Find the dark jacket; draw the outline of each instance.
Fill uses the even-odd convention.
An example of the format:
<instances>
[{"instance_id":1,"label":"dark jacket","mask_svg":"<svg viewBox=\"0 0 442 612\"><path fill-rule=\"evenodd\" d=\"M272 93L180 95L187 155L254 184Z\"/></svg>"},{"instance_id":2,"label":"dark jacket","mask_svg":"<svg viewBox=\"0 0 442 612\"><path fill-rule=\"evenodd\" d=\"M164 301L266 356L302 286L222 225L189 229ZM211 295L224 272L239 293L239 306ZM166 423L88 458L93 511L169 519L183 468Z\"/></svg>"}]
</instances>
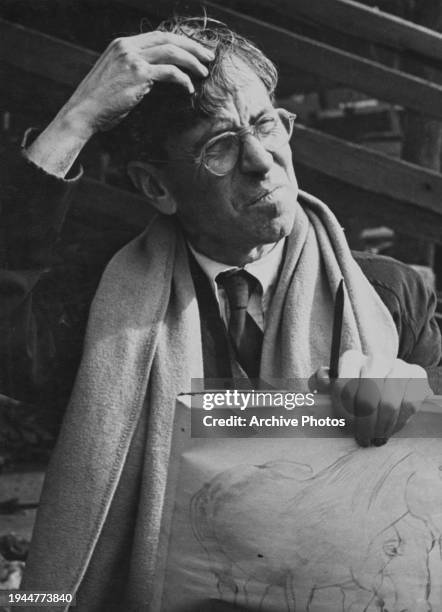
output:
<instances>
[{"instance_id":1,"label":"dark jacket","mask_svg":"<svg viewBox=\"0 0 442 612\"><path fill-rule=\"evenodd\" d=\"M54 255L54 249L71 199L72 189L79 180L79 176L66 180L58 179L46 173L25 159L21 154L15 153L3 162L0 169L0 375L0 393L42 406L53 412L55 422L59 422L67 401L81 354L82 341L88 308L95 289L95 283L86 285L73 310L71 297L63 291L53 293L60 265ZM399 358L430 368L438 365L441 358L441 337L434 316L436 301L434 294L428 290L419 275L408 266L390 258L355 252L356 260L392 315L399 334ZM65 278L64 287L69 287L69 279Z\"/></svg>"}]
</instances>

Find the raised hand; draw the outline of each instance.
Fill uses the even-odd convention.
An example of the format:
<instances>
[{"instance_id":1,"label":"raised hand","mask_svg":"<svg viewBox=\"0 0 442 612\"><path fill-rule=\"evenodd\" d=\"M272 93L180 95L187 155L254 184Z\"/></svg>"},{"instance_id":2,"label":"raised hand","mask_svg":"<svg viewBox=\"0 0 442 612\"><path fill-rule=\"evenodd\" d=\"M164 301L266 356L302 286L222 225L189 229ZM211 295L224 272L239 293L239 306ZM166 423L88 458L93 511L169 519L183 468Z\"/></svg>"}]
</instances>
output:
<instances>
[{"instance_id":1,"label":"raised hand","mask_svg":"<svg viewBox=\"0 0 442 612\"><path fill-rule=\"evenodd\" d=\"M162 31L155 31L148 33L116 39L108 47L48 127L27 150L28 157L35 163L51 173L64 177L82 148L95 132L113 127L130 112L143 97L148 94L157 82L172 82L183 86L191 94L194 90L191 75L197 78L203 78L208 75L208 68L204 65L214 59L214 52L186 36Z\"/></svg>"}]
</instances>

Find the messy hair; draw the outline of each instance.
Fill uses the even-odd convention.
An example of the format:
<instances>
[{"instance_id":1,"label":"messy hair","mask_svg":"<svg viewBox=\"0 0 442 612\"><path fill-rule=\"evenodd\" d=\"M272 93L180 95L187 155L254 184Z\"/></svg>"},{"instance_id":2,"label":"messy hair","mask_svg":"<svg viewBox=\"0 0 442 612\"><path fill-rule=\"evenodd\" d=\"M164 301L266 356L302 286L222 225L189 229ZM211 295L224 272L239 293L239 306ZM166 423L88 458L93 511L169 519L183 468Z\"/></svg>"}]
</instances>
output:
<instances>
[{"instance_id":1,"label":"messy hair","mask_svg":"<svg viewBox=\"0 0 442 612\"><path fill-rule=\"evenodd\" d=\"M176 17L161 23L157 30L188 36L215 52L215 59L208 65L209 75L205 78L192 78L195 90L195 94L190 94L184 87L173 83L158 82L123 122L119 130L127 143L126 152L129 159L167 159L165 145L170 135L177 134L190 128L202 119L215 118L225 100L226 93L232 90L232 78L229 74L229 69L238 60L252 70L262 82L272 100L277 83L277 71L275 66L254 43L234 32L221 22L205 17Z\"/></svg>"}]
</instances>

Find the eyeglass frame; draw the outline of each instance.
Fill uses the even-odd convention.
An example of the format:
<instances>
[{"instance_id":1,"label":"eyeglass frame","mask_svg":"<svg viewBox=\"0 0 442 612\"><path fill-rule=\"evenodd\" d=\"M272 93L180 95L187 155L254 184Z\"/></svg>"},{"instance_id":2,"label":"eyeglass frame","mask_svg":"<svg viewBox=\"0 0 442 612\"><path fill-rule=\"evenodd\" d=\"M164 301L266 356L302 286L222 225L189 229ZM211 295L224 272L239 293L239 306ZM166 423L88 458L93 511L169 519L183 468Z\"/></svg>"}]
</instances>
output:
<instances>
[{"instance_id":1,"label":"eyeglass frame","mask_svg":"<svg viewBox=\"0 0 442 612\"><path fill-rule=\"evenodd\" d=\"M197 156L189 156L165 159L147 159L146 161L153 163L166 163L176 161L188 161L204 167L209 172L215 176L225 176L232 172L239 160L241 153L241 149L239 150L237 159L234 165L227 172L221 173L215 172L207 166L204 160L206 150L218 140L226 136L233 136L239 139L240 143L244 142L244 137L250 134L256 138L267 152L275 152L265 148L259 137L256 133L256 127L261 119L269 113L266 113L257 119L255 123L244 127L236 131L230 130L221 133L211 138L202 146L201 151ZM287 140L284 144L289 142L293 133L293 128L297 115L281 107L273 109L280 120L280 113L283 112L287 117L289 121L289 130L287 133Z\"/></svg>"}]
</instances>

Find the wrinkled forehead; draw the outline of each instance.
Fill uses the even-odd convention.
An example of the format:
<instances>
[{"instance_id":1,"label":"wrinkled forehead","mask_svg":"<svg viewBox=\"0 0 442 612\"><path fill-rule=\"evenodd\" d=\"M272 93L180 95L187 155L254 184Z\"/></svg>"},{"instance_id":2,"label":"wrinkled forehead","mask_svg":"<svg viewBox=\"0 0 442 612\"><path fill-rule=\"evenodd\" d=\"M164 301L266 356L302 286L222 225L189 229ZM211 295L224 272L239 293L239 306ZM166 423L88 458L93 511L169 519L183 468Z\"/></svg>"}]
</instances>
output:
<instances>
[{"instance_id":1,"label":"wrinkled forehead","mask_svg":"<svg viewBox=\"0 0 442 612\"><path fill-rule=\"evenodd\" d=\"M201 119L191 127L179 134L171 135L167 143L167 150L187 150L194 145L220 131L239 128L247 125L263 112L272 108L273 104L265 85L252 69L240 59L235 57L229 57L224 60L224 68L228 78L227 86L221 87L214 81L209 86L214 88L213 94L219 102L215 115L208 118Z\"/></svg>"}]
</instances>

